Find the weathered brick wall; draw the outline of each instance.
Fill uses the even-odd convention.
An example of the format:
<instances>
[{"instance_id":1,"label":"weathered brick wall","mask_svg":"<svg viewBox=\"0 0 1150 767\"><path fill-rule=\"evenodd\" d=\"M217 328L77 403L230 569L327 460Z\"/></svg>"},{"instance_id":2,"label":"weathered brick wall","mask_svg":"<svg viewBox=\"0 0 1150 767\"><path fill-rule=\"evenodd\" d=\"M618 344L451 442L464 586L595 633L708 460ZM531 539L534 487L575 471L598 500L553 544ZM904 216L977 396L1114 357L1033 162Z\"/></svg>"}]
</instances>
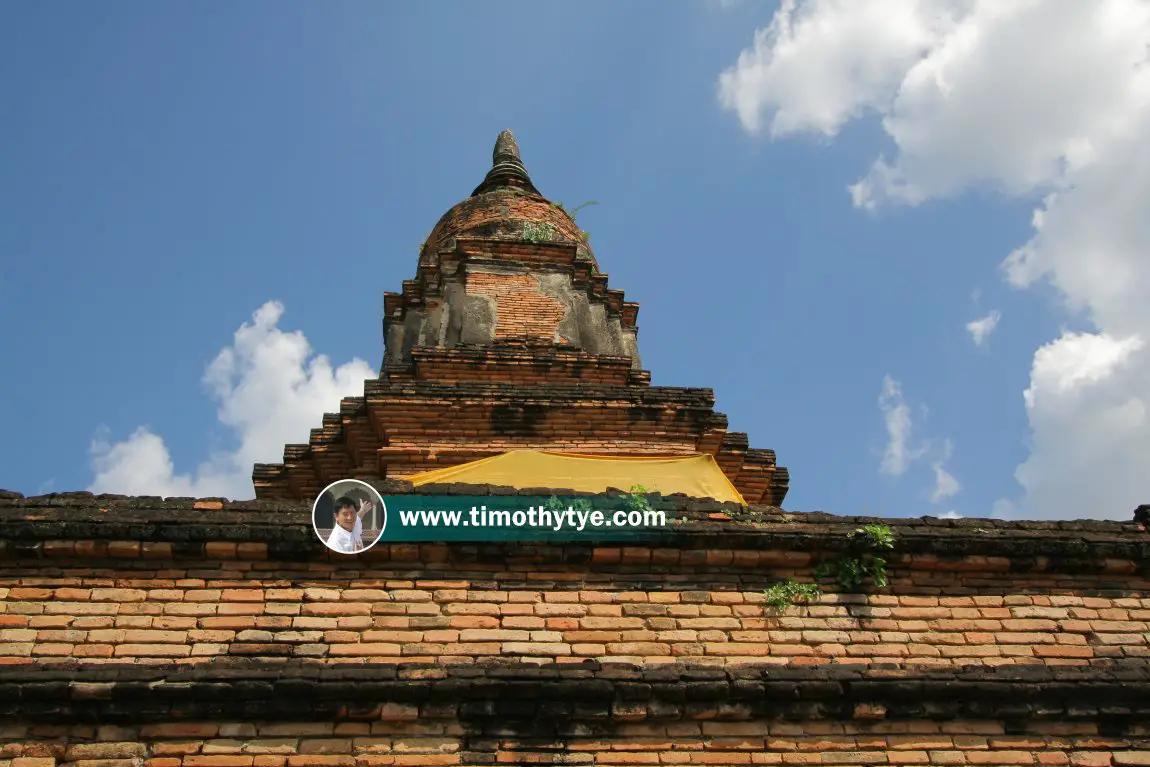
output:
<instances>
[{"instance_id":1,"label":"weathered brick wall","mask_svg":"<svg viewBox=\"0 0 1150 767\"><path fill-rule=\"evenodd\" d=\"M107 765L734 764L873 764L1150 765L1150 600L1147 596L1149 535L1139 524L889 520L898 537L888 588L861 594L828 593L816 604L775 612L765 607L763 590L783 578L809 579L813 562L834 551L861 521L656 498L687 521L653 545L381 544L354 559L331 554L313 537L306 508L251 502L96 498L83 495L40 499L0 498L0 757L18 765Z\"/></svg>"},{"instance_id":2,"label":"weathered brick wall","mask_svg":"<svg viewBox=\"0 0 1150 767\"><path fill-rule=\"evenodd\" d=\"M495 307L495 338L535 337L554 339L560 322L566 314L566 307L555 298L544 294L537 276L528 273L518 274L501 274L486 272L468 273L466 284L468 294L491 297Z\"/></svg>"},{"instance_id":3,"label":"weathered brick wall","mask_svg":"<svg viewBox=\"0 0 1150 767\"><path fill-rule=\"evenodd\" d=\"M483 569L455 579L442 565L452 556L447 548L430 547L421 555L433 561L360 564L353 576L327 571L332 567L236 560L223 568L201 563L165 563L163 578L129 569L70 567L48 578L39 569L5 569L5 582L35 584L0 587L0 662L8 664L73 660L181 658L192 664L223 657L318 658L331 662L475 662L496 658L523 658L564 663L592 659L600 662L811 665L846 662L918 666L1083 665L1099 659L1150 658L1150 598L1045 594L1041 579L933 574L927 580L944 593L987 591L1005 592L980 596L914 596L913 574L894 581L899 595L827 595L818 605L794 607L778 616L765 609L763 591L784 561L785 552L708 552L714 560L742 554L746 564L717 591L706 568L683 566L677 583L662 583L668 572L629 567L626 573L613 574L599 548L592 556L594 570L567 565L545 573L564 584L535 589L523 573ZM1096 590L1099 581L1079 580L1058 590ZM667 552L665 568L680 568L680 560ZM635 563L649 554L632 548ZM411 579L421 569L433 577ZM658 584L636 591L638 583Z\"/></svg>"}]
</instances>

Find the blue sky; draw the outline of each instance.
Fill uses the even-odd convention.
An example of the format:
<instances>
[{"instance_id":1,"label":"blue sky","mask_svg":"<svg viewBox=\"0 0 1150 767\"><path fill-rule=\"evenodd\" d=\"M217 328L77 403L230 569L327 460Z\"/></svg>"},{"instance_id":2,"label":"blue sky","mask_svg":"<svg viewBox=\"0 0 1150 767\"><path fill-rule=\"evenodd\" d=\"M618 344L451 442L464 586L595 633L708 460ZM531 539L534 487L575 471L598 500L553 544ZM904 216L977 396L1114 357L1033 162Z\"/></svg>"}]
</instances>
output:
<instances>
[{"instance_id":1,"label":"blue sky","mask_svg":"<svg viewBox=\"0 0 1150 767\"><path fill-rule=\"evenodd\" d=\"M1017 184L1019 175L987 165L969 178L940 168L948 147L907 129L925 108L900 113L889 83L845 83L866 96L827 105L803 101L841 86L843 64L811 44L793 46L816 65L781 72L783 86L747 77L737 98L719 87L723 72L768 72L785 64L779 35L756 44L756 29L781 28L776 3L534 2L438 3L150 3L125 0L113 4L11 3L0 9L0 200L6 224L0 228L0 413L8 429L0 486L29 494L107 486L116 449L144 427L195 491L204 462L240 456L276 462L286 441L303 441L320 418L307 413L291 438L237 414L235 401L272 401L244 383L243 353L233 348L231 383L213 390L204 373L261 306L276 300L284 311L254 323L275 346L297 331L337 369L358 358L377 371L382 353L382 293L414 275L418 247L444 210L469 194L486 172L496 133L511 127L538 188L569 206L595 199L579 216L611 284L640 303L640 351L656 385L712 387L733 429L749 432L753 446L773 448L792 475L788 509L842 513L1127 517L1150 493L1134 469L1122 469L1119 490L1090 508L1050 508L1066 463L1032 460L1028 487L1015 478L1019 467L1060 441L1061 421L1025 407L1023 392L1037 380L1041 348L1060 339L1114 338L1106 374L1140 349L1141 316L1120 333L1107 325L1057 270L1031 282L1004 277L1003 259L1036 237L1031 215L1061 183L1056 172ZM865 205L847 189L872 172L876 158L886 158L916 193ZM339 402L339 374L304 368L305 400ZM1124 421L1121 449L1124 456L1148 445L1145 423ZM948 33L928 23L916 62L929 57ZM978 345L966 325L994 312L1002 319ZM160 465L154 490L134 484L120 492L170 492ZM801 2L795 13L850 13ZM885 77L907 93L906 66ZM923 118L920 124L945 137L948 122ZM998 136L990 127L973 122L974 138ZM787 127L770 115L809 115ZM363 368L343 367L344 387ZM1066 161L1065 140L1050 153ZM793 43L804 29L791 18Z\"/></svg>"}]
</instances>

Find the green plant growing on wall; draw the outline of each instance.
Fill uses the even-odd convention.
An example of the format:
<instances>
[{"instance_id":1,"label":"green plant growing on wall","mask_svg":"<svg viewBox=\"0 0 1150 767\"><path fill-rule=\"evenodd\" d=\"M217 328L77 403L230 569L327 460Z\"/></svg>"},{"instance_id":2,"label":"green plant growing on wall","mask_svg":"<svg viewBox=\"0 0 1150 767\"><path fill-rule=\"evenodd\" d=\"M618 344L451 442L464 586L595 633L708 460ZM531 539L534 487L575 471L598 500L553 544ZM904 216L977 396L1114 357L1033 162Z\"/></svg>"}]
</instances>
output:
<instances>
[{"instance_id":1,"label":"green plant growing on wall","mask_svg":"<svg viewBox=\"0 0 1150 767\"><path fill-rule=\"evenodd\" d=\"M649 491L641 485L633 485L630 489L629 493L624 496L624 503L629 511L648 511L652 509L646 496Z\"/></svg>"},{"instance_id":2,"label":"green plant growing on wall","mask_svg":"<svg viewBox=\"0 0 1150 767\"><path fill-rule=\"evenodd\" d=\"M767 606L777 612L781 612L788 607L797 603L807 603L817 601L821 594L821 590L817 584L799 583L791 579L787 579L768 588L765 592Z\"/></svg>"},{"instance_id":3,"label":"green plant growing on wall","mask_svg":"<svg viewBox=\"0 0 1150 767\"><path fill-rule=\"evenodd\" d=\"M884 525L870 524L859 528L848 535L848 552L838 557L822 562L816 569L815 576L819 579L833 579L843 591L856 592L869 585L878 588L888 585L887 562L884 553L894 549L897 538L891 529Z\"/></svg>"},{"instance_id":4,"label":"green plant growing on wall","mask_svg":"<svg viewBox=\"0 0 1150 767\"><path fill-rule=\"evenodd\" d=\"M855 593L871 588L882 588L888 585L887 560L884 554L894 549L897 541L897 535L886 525L868 524L849 533L847 550L844 554L824 560L817 565L814 573L816 581L831 580L842 592ZM788 579L769 587L765 592L767 606L779 612L792 604L817 601L822 592L818 584L804 584Z\"/></svg>"},{"instance_id":5,"label":"green plant growing on wall","mask_svg":"<svg viewBox=\"0 0 1150 767\"><path fill-rule=\"evenodd\" d=\"M550 241L554 239L556 234L555 228L551 225L547 223L528 222L523 225L523 236L526 240L534 243Z\"/></svg>"}]
</instances>

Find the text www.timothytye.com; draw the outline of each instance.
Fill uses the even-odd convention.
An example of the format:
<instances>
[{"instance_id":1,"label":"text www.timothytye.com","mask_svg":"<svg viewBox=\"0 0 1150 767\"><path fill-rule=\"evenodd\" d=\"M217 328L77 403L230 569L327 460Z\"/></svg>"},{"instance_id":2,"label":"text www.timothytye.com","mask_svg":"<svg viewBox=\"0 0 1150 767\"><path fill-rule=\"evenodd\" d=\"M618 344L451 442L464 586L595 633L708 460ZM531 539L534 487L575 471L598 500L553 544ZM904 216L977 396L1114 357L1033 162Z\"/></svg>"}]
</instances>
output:
<instances>
[{"instance_id":1,"label":"text www.timothytye.com","mask_svg":"<svg viewBox=\"0 0 1150 767\"><path fill-rule=\"evenodd\" d=\"M582 531L587 528L645 528L662 527L666 525L666 513L660 510L621 510L610 513L598 510L579 510L572 507L557 510L540 507L530 507L526 510L490 510L484 506L463 510L400 510L399 515L401 525L408 527L433 527L542 528L556 531L567 530Z\"/></svg>"}]
</instances>

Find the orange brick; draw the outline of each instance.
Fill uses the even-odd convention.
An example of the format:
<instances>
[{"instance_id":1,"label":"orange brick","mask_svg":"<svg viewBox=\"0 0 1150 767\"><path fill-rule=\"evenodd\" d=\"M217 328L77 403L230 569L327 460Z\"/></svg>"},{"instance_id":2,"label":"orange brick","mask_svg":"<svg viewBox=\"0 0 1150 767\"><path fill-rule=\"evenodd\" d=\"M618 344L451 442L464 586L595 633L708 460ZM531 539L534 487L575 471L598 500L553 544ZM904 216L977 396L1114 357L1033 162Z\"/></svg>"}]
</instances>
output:
<instances>
[{"instance_id":1,"label":"orange brick","mask_svg":"<svg viewBox=\"0 0 1150 767\"><path fill-rule=\"evenodd\" d=\"M239 543L237 546L237 556L242 559L257 560L263 560L268 558L268 547L266 543L256 542L249 542L247 543Z\"/></svg>"},{"instance_id":2,"label":"orange brick","mask_svg":"<svg viewBox=\"0 0 1150 767\"><path fill-rule=\"evenodd\" d=\"M151 753L155 756L185 755L198 753L203 745L203 741L197 740L189 741L163 741L154 743L151 747Z\"/></svg>"},{"instance_id":3,"label":"orange brick","mask_svg":"<svg viewBox=\"0 0 1150 767\"><path fill-rule=\"evenodd\" d=\"M973 750L966 753L966 760L968 764L998 765L1034 765L1034 756L1028 751L1009 751L1003 750L983 751Z\"/></svg>"},{"instance_id":4,"label":"orange brick","mask_svg":"<svg viewBox=\"0 0 1150 767\"><path fill-rule=\"evenodd\" d=\"M107 546L108 555L112 557L138 557L140 554L140 543L135 541L110 541Z\"/></svg>"},{"instance_id":5,"label":"orange brick","mask_svg":"<svg viewBox=\"0 0 1150 767\"><path fill-rule=\"evenodd\" d=\"M147 599L147 592L141 589L113 588L93 588L87 597L93 601L130 602L141 602Z\"/></svg>"},{"instance_id":6,"label":"orange brick","mask_svg":"<svg viewBox=\"0 0 1150 767\"><path fill-rule=\"evenodd\" d=\"M165 542L142 542L141 547L141 556L146 558L169 559L172 557L172 547L171 543Z\"/></svg>"},{"instance_id":7,"label":"orange brick","mask_svg":"<svg viewBox=\"0 0 1150 767\"><path fill-rule=\"evenodd\" d=\"M1092 658L1096 656L1093 647L1073 645L1040 645L1033 648L1035 656L1049 658Z\"/></svg>"},{"instance_id":8,"label":"orange brick","mask_svg":"<svg viewBox=\"0 0 1150 767\"><path fill-rule=\"evenodd\" d=\"M1095 752L1091 753L1083 752L1077 752L1070 755L1071 764L1075 767L1110 767L1112 763L1110 752Z\"/></svg>"},{"instance_id":9,"label":"orange brick","mask_svg":"<svg viewBox=\"0 0 1150 767\"><path fill-rule=\"evenodd\" d=\"M237 544L226 542L210 542L205 544L205 553L208 558L219 559L235 559L237 555ZM207 764L202 767L210 767Z\"/></svg>"}]
</instances>

